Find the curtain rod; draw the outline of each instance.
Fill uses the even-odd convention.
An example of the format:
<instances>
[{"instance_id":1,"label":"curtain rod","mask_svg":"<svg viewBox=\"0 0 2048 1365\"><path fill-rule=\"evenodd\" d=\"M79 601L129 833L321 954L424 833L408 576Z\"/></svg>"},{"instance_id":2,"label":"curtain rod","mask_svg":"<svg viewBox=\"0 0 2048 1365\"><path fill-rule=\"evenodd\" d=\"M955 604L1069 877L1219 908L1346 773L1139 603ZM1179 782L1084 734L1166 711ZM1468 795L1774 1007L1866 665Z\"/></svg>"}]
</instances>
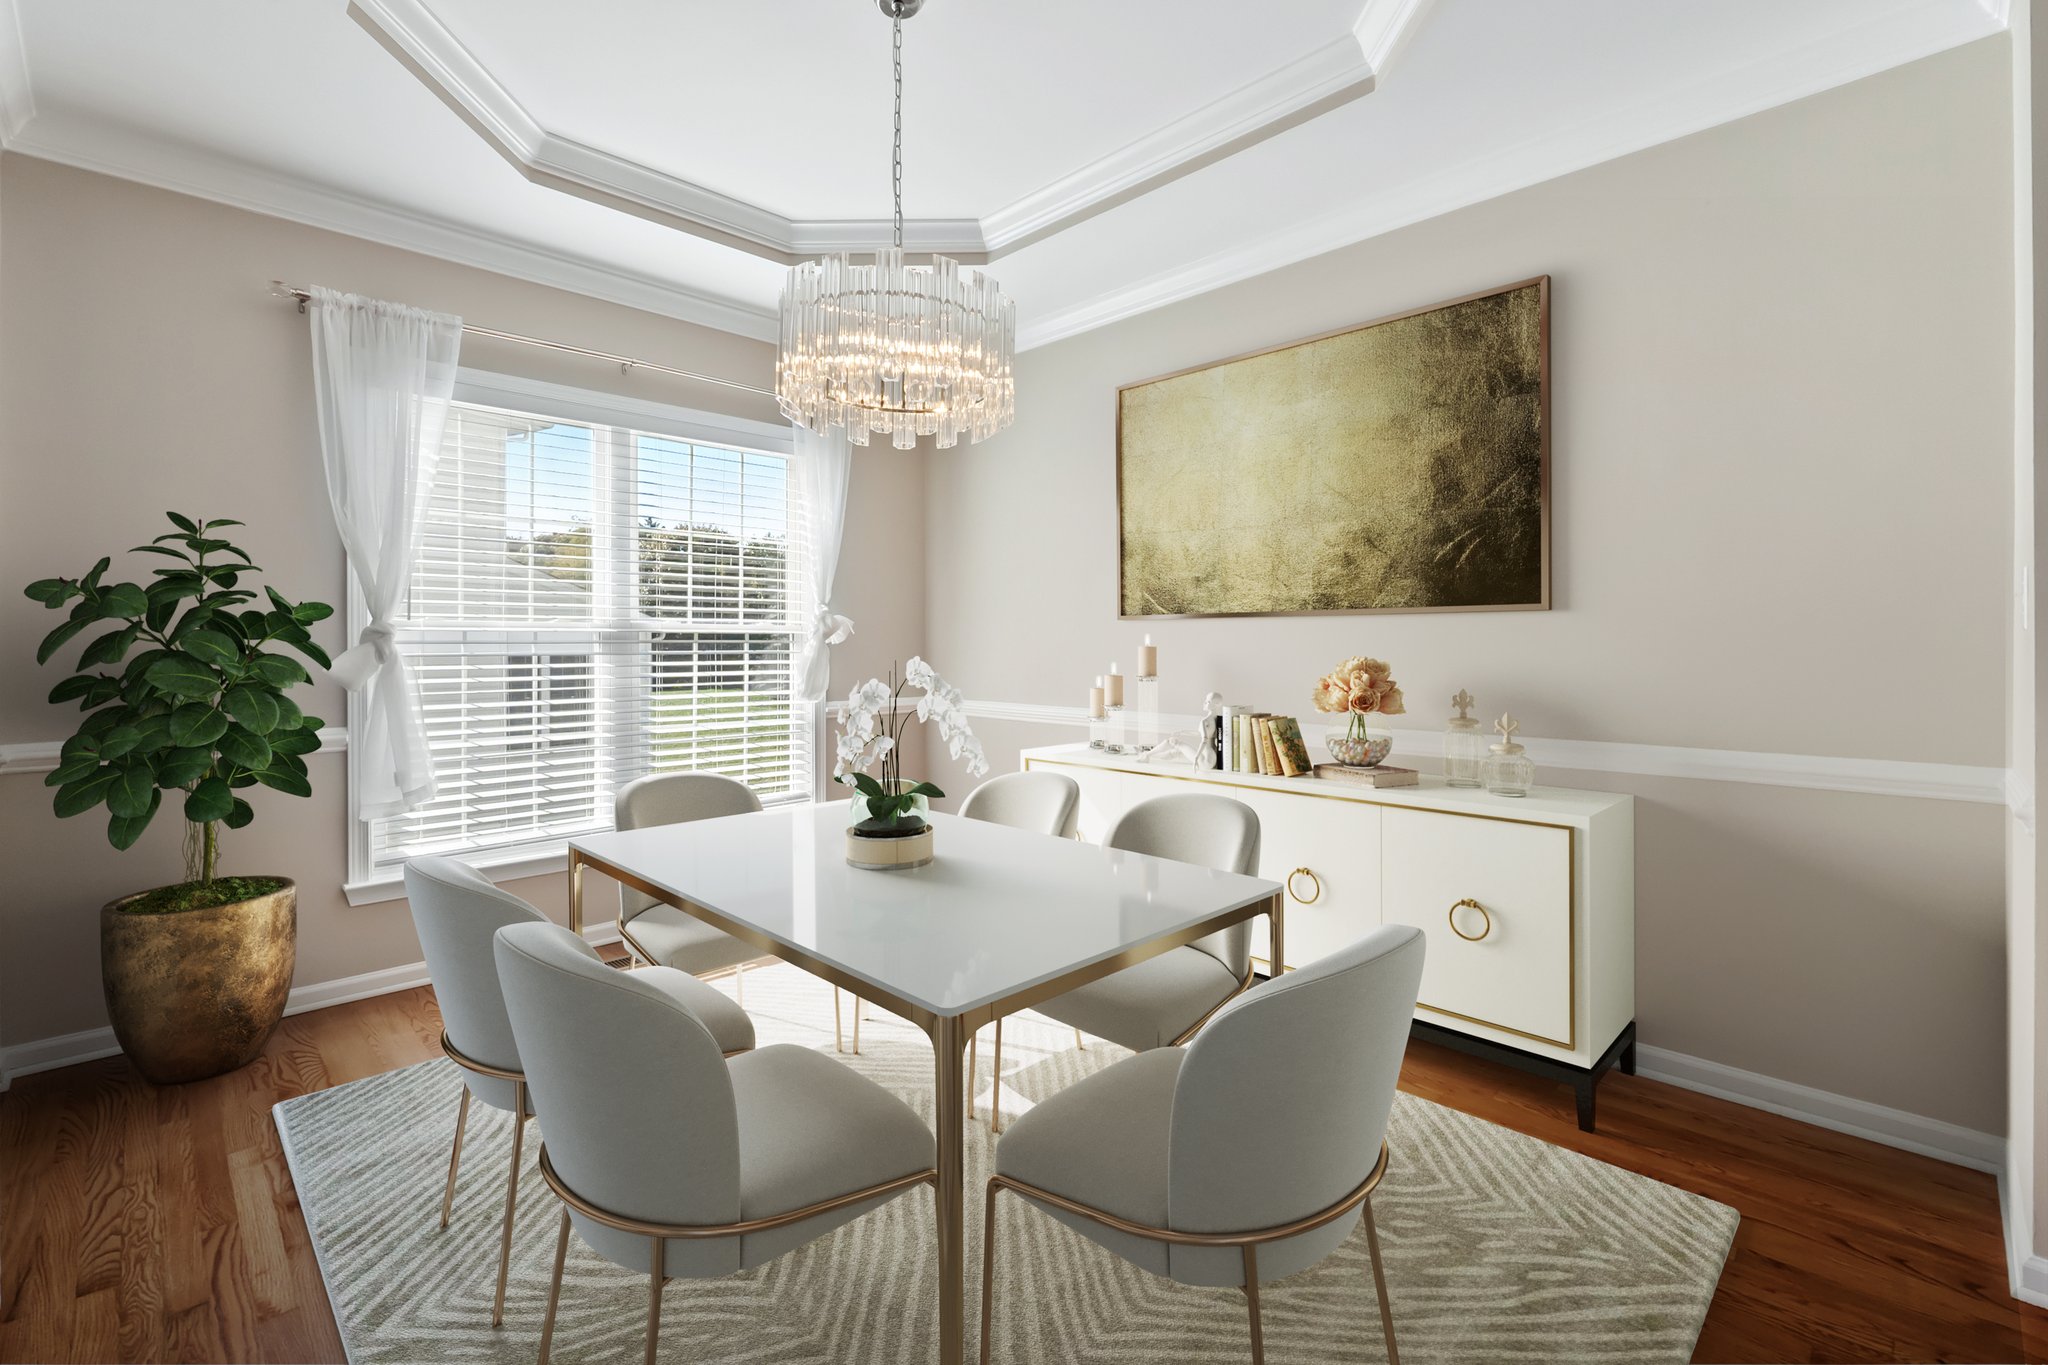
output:
<instances>
[{"instance_id":1,"label":"curtain rod","mask_svg":"<svg viewBox=\"0 0 2048 1365\"><path fill-rule=\"evenodd\" d=\"M617 364L623 373L645 370L775 398L774 391L754 385L583 347L464 323L463 331L468 334L575 355ZM304 313L312 296L309 289L272 279L270 292L275 297L295 299L300 312Z\"/></svg>"}]
</instances>

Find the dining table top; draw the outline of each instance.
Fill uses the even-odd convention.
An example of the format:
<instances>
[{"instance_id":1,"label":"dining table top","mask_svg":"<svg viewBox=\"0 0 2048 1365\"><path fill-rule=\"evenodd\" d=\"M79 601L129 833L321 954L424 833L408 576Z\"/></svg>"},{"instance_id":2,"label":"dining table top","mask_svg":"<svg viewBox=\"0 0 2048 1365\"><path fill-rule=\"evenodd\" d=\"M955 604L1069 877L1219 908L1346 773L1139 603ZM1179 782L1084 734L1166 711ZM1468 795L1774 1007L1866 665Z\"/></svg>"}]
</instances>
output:
<instances>
[{"instance_id":1,"label":"dining table top","mask_svg":"<svg viewBox=\"0 0 2048 1365\"><path fill-rule=\"evenodd\" d=\"M1034 987L1279 895L1280 885L1257 878L933 812L934 861L922 867L886 870L857 869L846 861L847 802L790 804L754 813L572 838L569 846L602 873L610 866L755 938L763 937L874 989L877 999L893 997L939 1016L958 1015L1026 993Z\"/></svg>"}]
</instances>

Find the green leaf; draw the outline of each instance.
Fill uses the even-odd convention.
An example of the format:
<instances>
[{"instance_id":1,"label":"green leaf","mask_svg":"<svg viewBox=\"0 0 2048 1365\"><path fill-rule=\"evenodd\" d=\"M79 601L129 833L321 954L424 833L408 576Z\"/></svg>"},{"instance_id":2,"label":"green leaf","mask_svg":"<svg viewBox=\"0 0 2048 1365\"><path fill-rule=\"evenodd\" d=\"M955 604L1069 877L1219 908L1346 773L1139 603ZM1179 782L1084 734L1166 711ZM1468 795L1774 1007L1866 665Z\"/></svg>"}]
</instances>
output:
<instances>
[{"instance_id":1,"label":"green leaf","mask_svg":"<svg viewBox=\"0 0 2048 1365\"><path fill-rule=\"evenodd\" d=\"M311 793L310 783L302 773L280 767L269 767L257 772L255 776L264 785L300 797L309 797Z\"/></svg>"},{"instance_id":2,"label":"green leaf","mask_svg":"<svg viewBox=\"0 0 2048 1365\"><path fill-rule=\"evenodd\" d=\"M278 734L296 732L303 718L299 706L281 693L273 695L271 699L278 709L278 719L270 734Z\"/></svg>"},{"instance_id":3,"label":"green leaf","mask_svg":"<svg viewBox=\"0 0 2048 1365\"><path fill-rule=\"evenodd\" d=\"M152 789L148 807L138 815L131 817L115 815L110 819L108 835L110 843L118 850L125 850L133 845L140 837L161 805L161 792Z\"/></svg>"},{"instance_id":4,"label":"green leaf","mask_svg":"<svg viewBox=\"0 0 2048 1365\"><path fill-rule=\"evenodd\" d=\"M110 618L127 618L141 616L149 606L146 592L140 585L129 582L113 584L101 593L100 608L102 616Z\"/></svg>"},{"instance_id":5,"label":"green leaf","mask_svg":"<svg viewBox=\"0 0 2048 1365\"><path fill-rule=\"evenodd\" d=\"M89 625L95 619L89 615L82 617L75 617L59 625L45 637L37 649L36 658L38 664L46 663L55 652Z\"/></svg>"},{"instance_id":6,"label":"green leaf","mask_svg":"<svg viewBox=\"0 0 2048 1365\"><path fill-rule=\"evenodd\" d=\"M224 704L229 713L255 734L267 734L278 726L281 714L277 701L271 694L256 686L242 684L230 688L224 698ZM253 768L262 764L244 764Z\"/></svg>"},{"instance_id":7,"label":"green leaf","mask_svg":"<svg viewBox=\"0 0 2048 1365\"><path fill-rule=\"evenodd\" d=\"M312 602L303 602L294 607L291 613L295 621L302 625L309 624L331 617L334 613L334 608L324 603Z\"/></svg>"},{"instance_id":8,"label":"green leaf","mask_svg":"<svg viewBox=\"0 0 2048 1365\"><path fill-rule=\"evenodd\" d=\"M312 641L309 635L301 628L295 626L290 631L276 631L276 638L294 647L324 669L330 669L332 665L331 658L324 649Z\"/></svg>"},{"instance_id":9,"label":"green leaf","mask_svg":"<svg viewBox=\"0 0 2048 1365\"><path fill-rule=\"evenodd\" d=\"M183 697L202 697L211 695L221 687L221 676L195 658L182 652L175 651L151 666L145 676L150 684L166 692Z\"/></svg>"},{"instance_id":10,"label":"green leaf","mask_svg":"<svg viewBox=\"0 0 2048 1365\"><path fill-rule=\"evenodd\" d=\"M246 524L238 520L230 519L214 519L203 522L199 529L202 532L226 526L241 526Z\"/></svg>"},{"instance_id":11,"label":"green leaf","mask_svg":"<svg viewBox=\"0 0 2048 1365\"><path fill-rule=\"evenodd\" d=\"M257 779L253 773L238 772L230 780L230 787L238 790L256 785Z\"/></svg>"},{"instance_id":12,"label":"green leaf","mask_svg":"<svg viewBox=\"0 0 2048 1365\"><path fill-rule=\"evenodd\" d=\"M135 750L139 745L143 737L138 727L124 724L113 728L100 738L100 756L107 759L120 758Z\"/></svg>"},{"instance_id":13,"label":"green leaf","mask_svg":"<svg viewBox=\"0 0 2048 1365\"><path fill-rule=\"evenodd\" d=\"M192 630L177 642L180 648L204 663L219 667L225 667L241 662L241 648L226 634L206 626Z\"/></svg>"},{"instance_id":14,"label":"green leaf","mask_svg":"<svg viewBox=\"0 0 2048 1365\"><path fill-rule=\"evenodd\" d=\"M152 648L131 656L127 661L120 679L125 684L142 675L159 660L171 656L173 651L161 648Z\"/></svg>"},{"instance_id":15,"label":"green leaf","mask_svg":"<svg viewBox=\"0 0 2048 1365\"><path fill-rule=\"evenodd\" d=\"M149 630L161 634L175 612L175 600L167 600L151 597L148 608L144 616L144 623Z\"/></svg>"},{"instance_id":16,"label":"green leaf","mask_svg":"<svg viewBox=\"0 0 2048 1365\"><path fill-rule=\"evenodd\" d=\"M79 814L97 805L103 800L118 775L118 770L111 766L97 767L89 776L61 785L54 796L53 807L57 816L65 818Z\"/></svg>"},{"instance_id":17,"label":"green leaf","mask_svg":"<svg viewBox=\"0 0 2048 1365\"><path fill-rule=\"evenodd\" d=\"M310 681L310 677L302 665L284 656L272 654L259 654L249 662L254 675L270 686L279 690Z\"/></svg>"},{"instance_id":18,"label":"green leaf","mask_svg":"<svg viewBox=\"0 0 2048 1365\"><path fill-rule=\"evenodd\" d=\"M78 667L82 670L100 665L119 662L138 636L141 628L139 623L102 636L89 643L81 655Z\"/></svg>"},{"instance_id":19,"label":"green leaf","mask_svg":"<svg viewBox=\"0 0 2048 1365\"><path fill-rule=\"evenodd\" d=\"M67 763L79 758L91 758L98 761L99 745L97 733L87 728L93 718L89 717L86 726L63 743L60 749L60 763Z\"/></svg>"},{"instance_id":20,"label":"green leaf","mask_svg":"<svg viewBox=\"0 0 2048 1365\"><path fill-rule=\"evenodd\" d=\"M110 558L102 557L80 582L81 588L89 593L96 592L101 578L110 566L111 562Z\"/></svg>"},{"instance_id":21,"label":"green leaf","mask_svg":"<svg viewBox=\"0 0 2048 1365\"><path fill-rule=\"evenodd\" d=\"M89 710L114 700L122 694L122 684L117 680L110 678L103 678L93 686L81 701L81 710Z\"/></svg>"},{"instance_id":22,"label":"green leaf","mask_svg":"<svg viewBox=\"0 0 2048 1365\"><path fill-rule=\"evenodd\" d=\"M271 748L264 739L239 725L230 725L215 744L221 755L235 765L253 771L264 769L272 764Z\"/></svg>"},{"instance_id":23,"label":"green leaf","mask_svg":"<svg viewBox=\"0 0 2048 1365\"><path fill-rule=\"evenodd\" d=\"M130 553L151 553L178 559L188 564L191 563L190 557L182 551L165 545L153 543L148 545L131 547Z\"/></svg>"},{"instance_id":24,"label":"green leaf","mask_svg":"<svg viewBox=\"0 0 2048 1365\"><path fill-rule=\"evenodd\" d=\"M183 531L196 536L200 530L198 523L191 518L175 512L166 512L167 517Z\"/></svg>"},{"instance_id":25,"label":"green leaf","mask_svg":"<svg viewBox=\"0 0 2048 1365\"><path fill-rule=\"evenodd\" d=\"M195 823L205 823L227 819L237 802L224 778L210 777L199 782L187 797L184 806L185 820Z\"/></svg>"},{"instance_id":26,"label":"green leaf","mask_svg":"<svg viewBox=\"0 0 2048 1365\"><path fill-rule=\"evenodd\" d=\"M227 716L214 706L201 702L192 702L180 706L171 715L169 721L171 741L182 747L211 746L227 730L229 723Z\"/></svg>"},{"instance_id":27,"label":"green leaf","mask_svg":"<svg viewBox=\"0 0 2048 1365\"><path fill-rule=\"evenodd\" d=\"M326 721L316 716L306 715L302 718L301 727L306 730L316 732L324 728Z\"/></svg>"},{"instance_id":28,"label":"green leaf","mask_svg":"<svg viewBox=\"0 0 2048 1365\"><path fill-rule=\"evenodd\" d=\"M132 752L148 756L173 745L170 730L170 717L166 714L158 714L146 718L133 727L140 737Z\"/></svg>"},{"instance_id":29,"label":"green leaf","mask_svg":"<svg viewBox=\"0 0 2048 1365\"><path fill-rule=\"evenodd\" d=\"M126 706L98 711L86 717L74 739L90 736L100 738L116 727L128 724L139 718L136 712Z\"/></svg>"},{"instance_id":30,"label":"green leaf","mask_svg":"<svg viewBox=\"0 0 2048 1365\"><path fill-rule=\"evenodd\" d=\"M76 583L66 579L52 578L33 582L24 589L24 595L50 608L58 607L80 591Z\"/></svg>"},{"instance_id":31,"label":"green leaf","mask_svg":"<svg viewBox=\"0 0 2048 1365\"><path fill-rule=\"evenodd\" d=\"M106 791L105 798L109 811L118 816L141 816L150 809L154 795L157 790L154 771L147 763L137 760L116 765L115 778Z\"/></svg>"},{"instance_id":32,"label":"green leaf","mask_svg":"<svg viewBox=\"0 0 2048 1365\"><path fill-rule=\"evenodd\" d=\"M275 754L301 755L317 751L321 743L318 733L310 729L296 728L275 730L266 738Z\"/></svg>"},{"instance_id":33,"label":"green leaf","mask_svg":"<svg viewBox=\"0 0 2048 1365\"><path fill-rule=\"evenodd\" d=\"M849 775L849 779L859 792L872 799L886 797L886 792L877 779L867 773L855 772Z\"/></svg>"},{"instance_id":34,"label":"green leaf","mask_svg":"<svg viewBox=\"0 0 2048 1365\"><path fill-rule=\"evenodd\" d=\"M144 591L154 600L176 600L180 598L199 595L205 591L206 583L197 573L189 570L157 570L158 579Z\"/></svg>"},{"instance_id":35,"label":"green leaf","mask_svg":"<svg viewBox=\"0 0 2048 1365\"><path fill-rule=\"evenodd\" d=\"M103 680L105 675L82 673L62 681L53 687L47 698L50 704L59 704L85 696L96 682Z\"/></svg>"},{"instance_id":36,"label":"green leaf","mask_svg":"<svg viewBox=\"0 0 2048 1365\"><path fill-rule=\"evenodd\" d=\"M229 829L239 829L248 825L254 819L254 811L248 802L240 798L233 798L231 810L223 819Z\"/></svg>"},{"instance_id":37,"label":"green leaf","mask_svg":"<svg viewBox=\"0 0 2048 1365\"><path fill-rule=\"evenodd\" d=\"M97 772L100 765L95 755L83 755L78 757L60 761L59 765L44 778L45 787L57 787L76 782Z\"/></svg>"},{"instance_id":38,"label":"green leaf","mask_svg":"<svg viewBox=\"0 0 2048 1365\"><path fill-rule=\"evenodd\" d=\"M944 792L931 783L921 781L909 789L905 795L943 798ZM914 806L914 802L905 807L906 811Z\"/></svg>"},{"instance_id":39,"label":"green leaf","mask_svg":"<svg viewBox=\"0 0 2048 1365\"><path fill-rule=\"evenodd\" d=\"M185 787L205 776L214 765L214 755L212 744L196 747L182 747L160 752L152 761L158 786L180 788Z\"/></svg>"}]
</instances>

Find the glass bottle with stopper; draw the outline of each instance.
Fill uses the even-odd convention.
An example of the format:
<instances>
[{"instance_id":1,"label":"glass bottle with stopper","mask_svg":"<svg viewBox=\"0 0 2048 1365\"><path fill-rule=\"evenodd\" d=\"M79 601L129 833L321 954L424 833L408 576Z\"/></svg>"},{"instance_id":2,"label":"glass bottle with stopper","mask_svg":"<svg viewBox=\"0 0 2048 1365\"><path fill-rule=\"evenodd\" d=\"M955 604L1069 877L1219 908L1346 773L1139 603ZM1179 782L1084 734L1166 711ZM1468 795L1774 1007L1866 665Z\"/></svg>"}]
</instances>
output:
<instances>
[{"instance_id":1,"label":"glass bottle with stopper","mask_svg":"<svg viewBox=\"0 0 2048 1365\"><path fill-rule=\"evenodd\" d=\"M1475 698L1462 688L1451 700L1458 713L1446 722L1443 770L1449 786L1470 788L1481 786L1483 762L1486 756L1486 743L1478 721L1468 714Z\"/></svg>"},{"instance_id":2,"label":"glass bottle with stopper","mask_svg":"<svg viewBox=\"0 0 2048 1365\"><path fill-rule=\"evenodd\" d=\"M1533 783L1534 765L1514 736L1520 727L1510 714L1504 713L1494 728L1501 734L1501 740L1493 744L1484 764L1484 783L1486 790L1495 795L1506 797L1522 797L1527 795Z\"/></svg>"}]
</instances>

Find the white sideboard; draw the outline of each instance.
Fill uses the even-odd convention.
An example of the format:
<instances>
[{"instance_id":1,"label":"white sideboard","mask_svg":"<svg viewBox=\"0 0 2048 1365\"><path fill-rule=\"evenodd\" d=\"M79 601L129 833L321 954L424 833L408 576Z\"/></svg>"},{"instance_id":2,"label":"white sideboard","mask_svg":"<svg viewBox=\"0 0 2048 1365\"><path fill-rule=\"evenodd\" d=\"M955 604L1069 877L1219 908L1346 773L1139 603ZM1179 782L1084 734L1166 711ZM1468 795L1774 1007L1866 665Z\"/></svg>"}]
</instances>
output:
<instances>
[{"instance_id":1,"label":"white sideboard","mask_svg":"<svg viewBox=\"0 0 2048 1365\"><path fill-rule=\"evenodd\" d=\"M1023 767L1064 772L1081 786L1080 837L1099 842L1124 809L1156 796L1210 788L1255 809L1261 825L1260 876L1285 884L1286 969L1298 968L1388 923L1414 924L1427 935L1428 949L1416 1020L1423 1036L1574 1083L1582 1127L1592 1127L1594 1081L1612 1064L1633 1071L1634 1010L1633 805L1627 795L1539 787L1523 798L1504 798L1424 776L1416 787L1374 789L1334 781L1195 769L1183 761L1154 763L1077 744L1026 749ZM1257 922L1254 951L1267 969L1264 920Z\"/></svg>"}]
</instances>

